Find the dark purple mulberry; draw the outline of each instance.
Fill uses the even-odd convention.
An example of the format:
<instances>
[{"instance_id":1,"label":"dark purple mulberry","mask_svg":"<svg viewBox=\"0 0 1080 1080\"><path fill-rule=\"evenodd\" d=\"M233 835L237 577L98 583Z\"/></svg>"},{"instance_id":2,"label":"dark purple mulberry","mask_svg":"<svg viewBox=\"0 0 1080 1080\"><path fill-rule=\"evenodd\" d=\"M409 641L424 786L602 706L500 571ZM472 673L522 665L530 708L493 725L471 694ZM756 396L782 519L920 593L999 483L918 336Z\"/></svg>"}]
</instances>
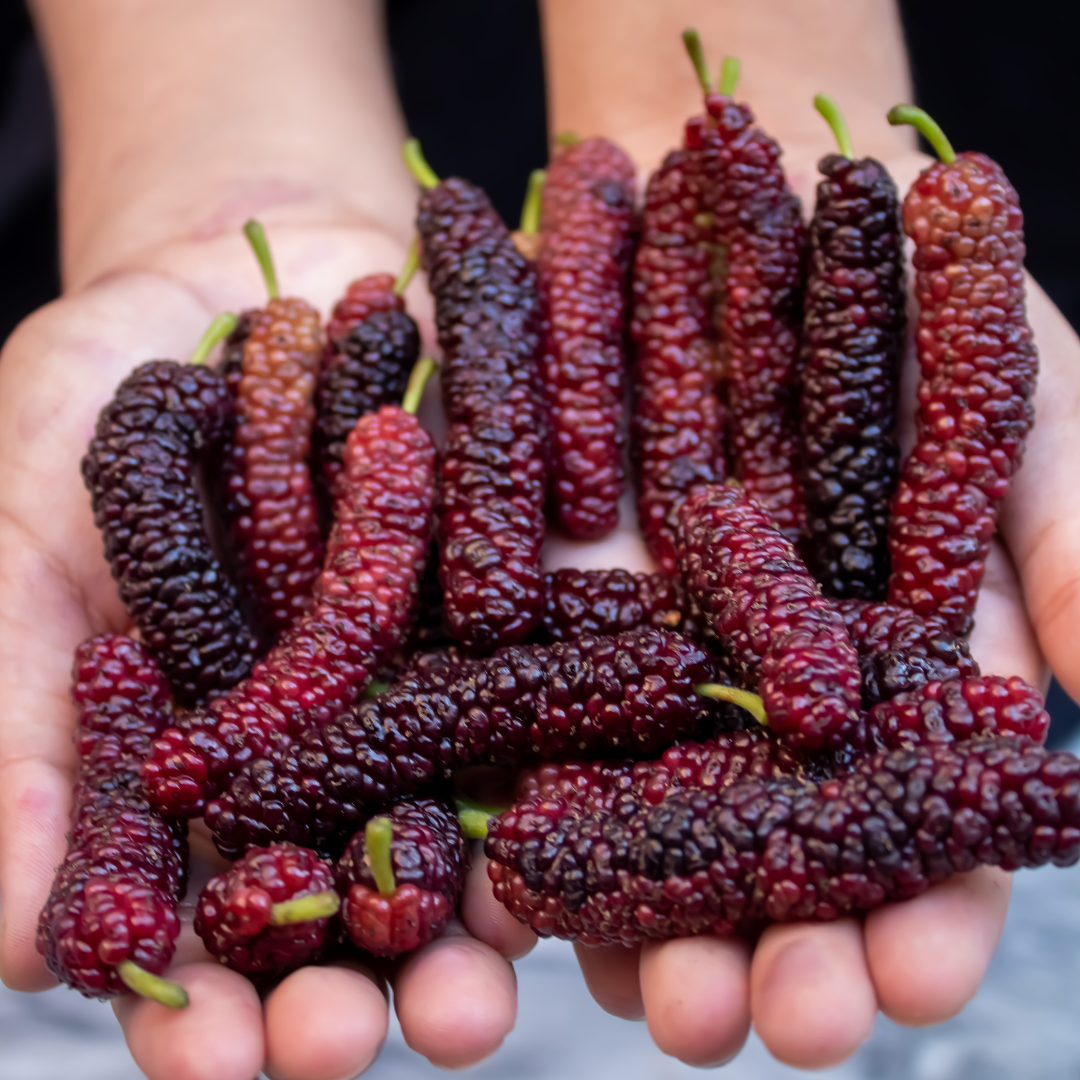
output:
<instances>
[{"instance_id":1,"label":"dark purple mulberry","mask_svg":"<svg viewBox=\"0 0 1080 1080\"><path fill-rule=\"evenodd\" d=\"M103 409L81 469L92 498L95 521L104 536L105 552L124 604L182 703L191 704L229 689L250 671L255 643L240 612L238 595L216 558L205 528L203 510L195 484L195 466L221 436L232 406L222 377L204 367L157 360L140 366L121 383L112 401Z\"/></svg>"}]
</instances>

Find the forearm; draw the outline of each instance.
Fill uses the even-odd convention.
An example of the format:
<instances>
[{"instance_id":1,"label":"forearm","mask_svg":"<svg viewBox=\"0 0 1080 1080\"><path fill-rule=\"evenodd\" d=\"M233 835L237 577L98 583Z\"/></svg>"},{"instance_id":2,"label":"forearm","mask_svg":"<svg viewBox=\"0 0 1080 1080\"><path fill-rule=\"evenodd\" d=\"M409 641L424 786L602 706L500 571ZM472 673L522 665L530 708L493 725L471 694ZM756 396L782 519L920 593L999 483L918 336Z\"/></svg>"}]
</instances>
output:
<instances>
[{"instance_id":1,"label":"forearm","mask_svg":"<svg viewBox=\"0 0 1080 1080\"><path fill-rule=\"evenodd\" d=\"M816 161L831 144L831 137L812 105L813 95L824 90L834 96L847 116L858 154L888 159L908 154L915 144L910 129L890 129L883 118L893 103L910 100L911 90L901 26L892 0L695 0L541 0L551 132L571 130L585 136L602 133L624 146L641 168L652 170L667 151L680 143L684 118L701 111L701 93L681 43L681 30L693 26L700 32L715 80L723 55L738 56L743 66L737 97L749 102L763 125L784 146L789 173L803 195L814 178Z\"/></svg>"},{"instance_id":2,"label":"forearm","mask_svg":"<svg viewBox=\"0 0 1080 1080\"><path fill-rule=\"evenodd\" d=\"M399 148L405 132L391 82L379 0L228 0L34 0L34 15L48 59L58 111L61 164L62 277L68 291L137 260L139 253L171 240L213 236L236 228L252 214L292 224L375 225L408 241L415 191L400 162Z\"/></svg>"}]
</instances>

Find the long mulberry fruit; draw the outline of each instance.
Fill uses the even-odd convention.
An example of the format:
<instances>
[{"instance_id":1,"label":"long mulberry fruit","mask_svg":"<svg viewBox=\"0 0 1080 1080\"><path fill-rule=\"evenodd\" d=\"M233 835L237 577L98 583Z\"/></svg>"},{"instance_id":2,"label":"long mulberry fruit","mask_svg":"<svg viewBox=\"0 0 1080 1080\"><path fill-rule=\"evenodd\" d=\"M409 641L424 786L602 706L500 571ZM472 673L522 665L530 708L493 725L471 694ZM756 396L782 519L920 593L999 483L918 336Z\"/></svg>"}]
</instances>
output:
<instances>
[{"instance_id":1,"label":"long mulberry fruit","mask_svg":"<svg viewBox=\"0 0 1080 1080\"><path fill-rule=\"evenodd\" d=\"M894 434L905 321L904 258L897 189L884 166L870 158L855 160L845 122L831 99L821 94L814 101L835 131L842 153L825 156L817 166L822 175L809 232L810 250L802 329L800 419L800 467L806 513L808 565L830 596L883 600L889 572L888 537L889 507L899 476L899 450Z\"/></svg>"},{"instance_id":2,"label":"long mulberry fruit","mask_svg":"<svg viewBox=\"0 0 1080 1080\"><path fill-rule=\"evenodd\" d=\"M357 829L372 808L420 790L458 769L471 764L518 765L532 757L579 757L584 754L653 755L676 739L690 737L706 722L713 706L700 698L693 687L711 680L716 665L706 650L681 636L652 629L610 637L592 638L550 646L506 647L491 657L454 666L438 664L406 677L384 694L362 702L335 723L307 732L293 743L246 767L236 778L227 794L208 806L206 818L220 850L227 856L277 839L318 846Z\"/></svg>"},{"instance_id":3,"label":"long mulberry fruit","mask_svg":"<svg viewBox=\"0 0 1080 1080\"><path fill-rule=\"evenodd\" d=\"M160 977L172 958L180 926L176 908L187 879L185 832L164 822L147 803L139 783L138 767L153 739L169 721L171 710L168 682L144 645L122 635L106 635L85 642L75 654L73 696L77 711L76 741L79 754L68 849L39 920L36 946L57 978L89 997L110 997L132 990L172 1007L184 1007L188 999L182 988Z\"/></svg>"},{"instance_id":4,"label":"long mulberry fruit","mask_svg":"<svg viewBox=\"0 0 1080 1080\"><path fill-rule=\"evenodd\" d=\"M632 242L631 230L634 205L634 166L624 152L606 139L592 138L558 147L548 166L542 190L537 274L546 330L541 371L552 440L549 488L557 520L571 536L582 540L599 539L615 528L619 515L618 503L625 486L622 453L622 416L624 392L623 315Z\"/></svg>"},{"instance_id":5,"label":"long mulberry fruit","mask_svg":"<svg viewBox=\"0 0 1080 1080\"><path fill-rule=\"evenodd\" d=\"M931 141L942 160L921 172L904 201L904 231L915 241L915 291L919 306L917 341L920 370L915 447L906 461L892 508L889 537L892 566L889 601L942 617L957 634L969 631L999 506L1021 461L1024 443L1034 419L1032 401L1037 375L1037 355L1025 312L1023 218L1016 192L998 165L977 152L956 155L936 124L918 108L899 105L888 115L891 123L912 123Z\"/></svg>"},{"instance_id":6,"label":"long mulberry fruit","mask_svg":"<svg viewBox=\"0 0 1080 1080\"><path fill-rule=\"evenodd\" d=\"M755 500L729 486L701 488L687 499L680 514L680 562L688 589L726 653L730 672L746 689L758 689L771 728L794 747L809 749L841 748L858 721L860 678L857 655L843 621L767 513Z\"/></svg>"},{"instance_id":7,"label":"long mulberry fruit","mask_svg":"<svg viewBox=\"0 0 1080 1080\"><path fill-rule=\"evenodd\" d=\"M342 922L352 942L375 955L391 957L420 947L438 935L455 912L468 866L468 849L454 809L441 799L427 798L399 802L382 815L373 818L353 837L337 865L338 887L343 896Z\"/></svg>"},{"instance_id":8,"label":"long mulberry fruit","mask_svg":"<svg viewBox=\"0 0 1080 1080\"><path fill-rule=\"evenodd\" d=\"M1010 868L1074 864L1080 856L1080 760L1066 752L1049 753L1022 737L998 737L885 751L858 761L850 773L815 785L801 778L751 779L713 790L675 791L652 807L624 797L607 813L572 815L563 802L536 800L494 821L486 845L495 894L516 917L543 934L597 942L623 943L704 933L725 935L777 921L836 918L918 895L937 880L987 864Z\"/></svg>"},{"instance_id":9,"label":"long mulberry fruit","mask_svg":"<svg viewBox=\"0 0 1080 1080\"><path fill-rule=\"evenodd\" d=\"M468 649L479 653L524 640L543 618L541 556L547 471L542 398L539 389L540 312L533 265L518 252L505 226L481 189L455 177L439 183L410 141L405 156L424 187L417 218L423 258L436 307L436 324L443 353L442 399L449 426L439 465L438 530L445 619L450 633Z\"/></svg>"},{"instance_id":10,"label":"long mulberry fruit","mask_svg":"<svg viewBox=\"0 0 1080 1080\"><path fill-rule=\"evenodd\" d=\"M197 816L243 764L262 756L276 732L297 735L306 728L329 723L356 700L383 659L391 655L403 640L429 546L434 480L434 446L411 412L419 401L422 377L409 395L405 407L387 406L359 420L346 445L344 475L338 480L335 522L328 544L325 567L314 588L315 605L255 668L250 678L202 712L190 714L158 740L142 774L152 802L174 816ZM417 365L418 375L430 370L430 361Z\"/></svg>"},{"instance_id":11,"label":"long mulberry fruit","mask_svg":"<svg viewBox=\"0 0 1080 1080\"><path fill-rule=\"evenodd\" d=\"M261 226L249 221L244 228L262 267L269 297L266 308L245 312L241 364L236 376L235 423L229 455L224 464L228 494L227 508L240 578L252 598L259 627L271 637L293 625L313 604L311 589L324 558L317 509L308 462L314 412L313 397L321 353L319 313L303 300L280 297L273 265ZM233 346L241 347L236 335Z\"/></svg>"},{"instance_id":12,"label":"long mulberry fruit","mask_svg":"<svg viewBox=\"0 0 1080 1080\"><path fill-rule=\"evenodd\" d=\"M231 413L231 401L222 378L202 365L155 361L140 366L120 384L111 402L102 410L81 469L91 495L95 522L103 534L105 553L127 611L170 682L178 700L189 705L228 690L250 671L256 645L240 611L238 594L218 560L207 534L195 477L197 465L221 438ZM214 327L226 330L229 324L215 321ZM199 352L205 351L211 339L205 337Z\"/></svg>"}]
</instances>

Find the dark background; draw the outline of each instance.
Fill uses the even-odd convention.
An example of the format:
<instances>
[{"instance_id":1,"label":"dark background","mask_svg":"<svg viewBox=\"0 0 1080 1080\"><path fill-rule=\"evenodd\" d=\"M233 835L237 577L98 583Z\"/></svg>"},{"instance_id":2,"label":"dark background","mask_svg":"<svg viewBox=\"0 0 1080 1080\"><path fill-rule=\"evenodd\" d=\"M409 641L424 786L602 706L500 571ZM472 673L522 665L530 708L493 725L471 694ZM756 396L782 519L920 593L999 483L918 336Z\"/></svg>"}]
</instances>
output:
<instances>
[{"instance_id":1,"label":"dark background","mask_svg":"<svg viewBox=\"0 0 1080 1080\"><path fill-rule=\"evenodd\" d=\"M1080 329L1080 194L1077 190L1080 132L1076 119L1075 43L1080 37L1080 7L1049 0L949 4L936 0L905 0L901 8L919 103L935 117L958 149L977 148L999 161L1022 197L1030 270L1074 325ZM388 22L395 74L408 122L437 174L462 174L486 188L505 219L516 222L529 170L546 164L546 123L538 18L534 0L388 0ZM0 341L28 312L57 295L56 155L47 81L22 0L0 0ZM1053 718L1051 743L1060 743L1080 728L1080 711L1055 682L1047 702Z\"/></svg>"}]
</instances>

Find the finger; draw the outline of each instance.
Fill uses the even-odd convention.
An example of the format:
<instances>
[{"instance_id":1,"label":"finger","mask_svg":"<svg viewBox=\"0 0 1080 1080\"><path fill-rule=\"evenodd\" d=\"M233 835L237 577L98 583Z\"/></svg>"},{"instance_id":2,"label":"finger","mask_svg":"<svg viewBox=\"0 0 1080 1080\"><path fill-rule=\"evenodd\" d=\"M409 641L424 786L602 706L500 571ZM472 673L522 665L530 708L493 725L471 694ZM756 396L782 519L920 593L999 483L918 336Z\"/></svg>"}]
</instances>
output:
<instances>
[{"instance_id":1,"label":"finger","mask_svg":"<svg viewBox=\"0 0 1080 1080\"><path fill-rule=\"evenodd\" d=\"M514 918L501 903L494 898L487 870L489 861L476 844L461 900L461 918L465 927L472 936L492 948L507 960L516 960L530 952L536 943L537 937L531 929Z\"/></svg>"},{"instance_id":2,"label":"finger","mask_svg":"<svg viewBox=\"0 0 1080 1080\"><path fill-rule=\"evenodd\" d=\"M764 932L755 951L750 976L751 1006L755 1029L772 1055L782 1062L804 1069L819 1069L847 1059L870 1034L876 1013L876 1000L863 946L861 925L853 919L824 923L805 923L771 926Z\"/></svg>"},{"instance_id":3,"label":"finger","mask_svg":"<svg viewBox=\"0 0 1080 1080\"><path fill-rule=\"evenodd\" d=\"M284 979L268 996L264 1005L267 1074L275 1080L345 1080L366 1070L379 1054L388 1032L389 1012L387 1000L372 974L361 968L331 966L301 968Z\"/></svg>"},{"instance_id":4,"label":"finger","mask_svg":"<svg viewBox=\"0 0 1080 1080\"><path fill-rule=\"evenodd\" d=\"M626 1020L642 1020L646 1014L642 997L639 973L641 946L625 947L620 945L592 947L574 943L575 953L588 989L597 1003L607 1012Z\"/></svg>"},{"instance_id":5,"label":"finger","mask_svg":"<svg viewBox=\"0 0 1080 1080\"><path fill-rule=\"evenodd\" d=\"M704 936L646 943L641 949L640 986L650 1035L661 1051L692 1065L709 1066L722 1064L736 1055L746 1040L750 1024L749 977L750 958L748 947L741 941Z\"/></svg>"},{"instance_id":6,"label":"finger","mask_svg":"<svg viewBox=\"0 0 1080 1080\"><path fill-rule=\"evenodd\" d=\"M1029 279L1028 312L1038 345L1041 371L1034 401L1036 422L1027 442L1023 464L1002 507L1000 527L1018 569L1027 606L1048 662L1069 693L1080 698L1080 658L1072 645L1080 636L1080 493L1075 476L1080 460L1080 428L1075 421L1080 408L1080 342L1065 320L1037 285Z\"/></svg>"},{"instance_id":7,"label":"finger","mask_svg":"<svg viewBox=\"0 0 1080 1080\"><path fill-rule=\"evenodd\" d=\"M444 936L417 951L405 961L393 979L395 1007L405 1041L414 1050L442 1068L461 1068L481 1061L496 1050L512 1028L516 1017L517 997L516 979L512 966L491 947L466 935L460 926L452 926Z\"/></svg>"},{"instance_id":8,"label":"finger","mask_svg":"<svg viewBox=\"0 0 1080 1080\"><path fill-rule=\"evenodd\" d=\"M63 858L66 847L67 808L70 798L70 781L59 770L43 761L28 759L0 768L0 967L0 976L5 984L16 990L37 991L55 985L56 980L48 971L35 943L39 915L49 894L56 867Z\"/></svg>"},{"instance_id":9,"label":"finger","mask_svg":"<svg viewBox=\"0 0 1080 1080\"><path fill-rule=\"evenodd\" d=\"M134 1061L150 1080L252 1080L262 1069L264 1056L262 1008L254 988L246 978L218 964L198 963L171 968L168 975L187 989L191 1003L184 1009L174 1010L130 994L114 1000L113 1005Z\"/></svg>"},{"instance_id":10,"label":"finger","mask_svg":"<svg viewBox=\"0 0 1080 1080\"><path fill-rule=\"evenodd\" d=\"M865 927L866 955L880 1007L892 1020L909 1025L935 1024L956 1014L975 995L1002 933L1011 889L1011 875L990 866L969 873L956 875L913 900L884 906L868 914Z\"/></svg>"}]
</instances>

